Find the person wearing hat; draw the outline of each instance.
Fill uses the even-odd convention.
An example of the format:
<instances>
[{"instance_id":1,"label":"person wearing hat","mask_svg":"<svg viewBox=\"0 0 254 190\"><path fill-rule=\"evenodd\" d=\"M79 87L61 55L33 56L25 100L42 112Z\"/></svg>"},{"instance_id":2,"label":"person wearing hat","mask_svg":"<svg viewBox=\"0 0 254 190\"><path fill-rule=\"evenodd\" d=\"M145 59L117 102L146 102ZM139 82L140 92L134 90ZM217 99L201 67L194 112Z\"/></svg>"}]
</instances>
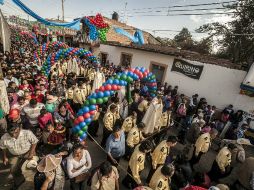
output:
<instances>
[{"instance_id":1,"label":"person wearing hat","mask_svg":"<svg viewBox=\"0 0 254 190\"><path fill-rule=\"evenodd\" d=\"M162 141L154 150L151 155L152 159L151 168L147 178L147 182L149 182L152 177L152 176L158 167L159 167L165 163L166 159L170 152L170 149L177 145L177 137L175 136L169 136L167 140Z\"/></svg>"},{"instance_id":2,"label":"person wearing hat","mask_svg":"<svg viewBox=\"0 0 254 190\"><path fill-rule=\"evenodd\" d=\"M30 122L26 116L22 115L21 116L21 111L18 109L11 109L8 115L7 116L7 123L10 124L14 123L18 124L24 129L31 129L32 127L31 123Z\"/></svg>"},{"instance_id":3,"label":"person wearing hat","mask_svg":"<svg viewBox=\"0 0 254 190\"><path fill-rule=\"evenodd\" d=\"M136 145L138 145L144 138L142 132L142 131L145 126L144 122L139 124L134 126L130 131L127 136L126 145L127 143L126 150L126 157L129 161L129 159L133 152Z\"/></svg>"},{"instance_id":4,"label":"person wearing hat","mask_svg":"<svg viewBox=\"0 0 254 190\"><path fill-rule=\"evenodd\" d=\"M35 154L35 150L38 140L34 134L31 131L22 129L21 125L17 123L10 123L8 126L7 130L8 132L4 134L1 138L0 143L0 148L2 149L3 153L3 161L4 165L10 164L10 173L12 174L14 182L14 188L17 188L20 184L24 182L24 178L21 172L21 167L23 163L27 160L31 160ZM7 156L7 151L10 155L9 159Z\"/></svg>"},{"instance_id":5,"label":"person wearing hat","mask_svg":"<svg viewBox=\"0 0 254 190\"><path fill-rule=\"evenodd\" d=\"M108 137L106 144L106 149L105 149L107 153L107 159L112 165L117 166L122 156L124 156L125 152L125 135L123 131L122 131L120 126L117 122L116 124L113 128L112 134Z\"/></svg>"},{"instance_id":6,"label":"person wearing hat","mask_svg":"<svg viewBox=\"0 0 254 190\"><path fill-rule=\"evenodd\" d=\"M170 190L170 185L169 187L170 181L170 177L173 176L174 172L174 166L170 164L171 165L165 165L161 166L156 170L151 179L149 183L149 187L153 189L154 190Z\"/></svg>"},{"instance_id":7,"label":"person wearing hat","mask_svg":"<svg viewBox=\"0 0 254 190\"><path fill-rule=\"evenodd\" d=\"M100 189L107 190L120 190L119 185L119 175L118 171L116 167L111 165L109 161L108 163L107 161L103 163L102 163L99 168L94 174L92 177L91 184L91 190L102 190Z\"/></svg>"},{"instance_id":8,"label":"person wearing hat","mask_svg":"<svg viewBox=\"0 0 254 190\"><path fill-rule=\"evenodd\" d=\"M51 190L49 189L58 190L62 190L64 189L65 181L65 174L61 166L62 157L60 156L55 156L51 154L50 154L46 156L38 163L37 170L38 171L35 175L34 180L34 189L37 190Z\"/></svg>"},{"instance_id":9,"label":"person wearing hat","mask_svg":"<svg viewBox=\"0 0 254 190\"><path fill-rule=\"evenodd\" d=\"M133 189L139 186L142 186L142 182L140 177L140 173L145 169L144 162L145 164L146 154L150 152L152 148L152 143L149 141L143 141L140 145L136 146L136 147L129 161L127 172L127 176L123 179L122 184L126 187L132 189Z\"/></svg>"}]
</instances>

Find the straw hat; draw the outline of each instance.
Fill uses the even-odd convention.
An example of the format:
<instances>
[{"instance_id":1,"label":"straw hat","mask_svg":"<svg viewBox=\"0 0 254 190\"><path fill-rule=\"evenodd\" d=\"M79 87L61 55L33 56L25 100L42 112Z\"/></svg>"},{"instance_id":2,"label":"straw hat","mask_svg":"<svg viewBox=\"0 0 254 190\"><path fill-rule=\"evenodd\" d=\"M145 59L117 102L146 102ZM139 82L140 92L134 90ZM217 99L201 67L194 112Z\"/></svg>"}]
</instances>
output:
<instances>
[{"instance_id":1,"label":"straw hat","mask_svg":"<svg viewBox=\"0 0 254 190\"><path fill-rule=\"evenodd\" d=\"M249 139L243 138L239 138L238 140L237 138L237 143L243 145L252 145Z\"/></svg>"},{"instance_id":2,"label":"straw hat","mask_svg":"<svg viewBox=\"0 0 254 190\"><path fill-rule=\"evenodd\" d=\"M34 180L34 176L36 172L36 168L38 164L37 162L39 161L39 157L35 156L33 156L32 160L26 160L23 164L21 168L22 173L24 176L26 180L26 181L33 182Z\"/></svg>"},{"instance_id":3,"label":"straw hat","mask_svg":"<svg viewBox=\"0 0 254 190\"><path fill-rule=\"evenodd\" d=\"M45 172L43 173L49 172L55 169L61 164L62 158L60 157L58 158L51 154L50 154L46 156L40 161L40 162L37 167L37 170L40 172Z\"/></svg>"}]
</instances>

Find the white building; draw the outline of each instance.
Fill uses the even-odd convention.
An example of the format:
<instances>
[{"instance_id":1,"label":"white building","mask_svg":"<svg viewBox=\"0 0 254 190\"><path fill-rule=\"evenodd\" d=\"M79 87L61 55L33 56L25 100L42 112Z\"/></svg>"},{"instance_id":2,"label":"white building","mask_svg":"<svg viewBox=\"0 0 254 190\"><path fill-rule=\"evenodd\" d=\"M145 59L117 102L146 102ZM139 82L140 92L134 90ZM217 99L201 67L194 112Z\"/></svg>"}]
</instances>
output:
<instances>
[{"instance_id":1,"label":"white building","mask_svg":"<svg viewBox=\"0 0 254 190\"><path fill-rule=\"evenodd\" d=\"M117 43L100 44L101 57L104 63L106 61L112 62L117 65L121 64L122 65L130 64L132 68L138 66L147 68L154 73L159 81L168 83L173 86L179 86L179 91L188 96L198 93L200 97L205 97L210 105L214 105L218 108L221 109L230 104L234 105L235 109L241 109L247 112L252 113L254 109L254 98L240 94L240 86L244 79L247 73L236 65L227 60L219 59L209 56L205 56L198 53L187 51L178 50L173 48L154 45L145 45L141 46L135 45L129 45ZM194 79L179 72L171 71L175 59L183 60L191 64L195 67L195 65L204 66L199 79Z\"/></svg>"}]
</instances>

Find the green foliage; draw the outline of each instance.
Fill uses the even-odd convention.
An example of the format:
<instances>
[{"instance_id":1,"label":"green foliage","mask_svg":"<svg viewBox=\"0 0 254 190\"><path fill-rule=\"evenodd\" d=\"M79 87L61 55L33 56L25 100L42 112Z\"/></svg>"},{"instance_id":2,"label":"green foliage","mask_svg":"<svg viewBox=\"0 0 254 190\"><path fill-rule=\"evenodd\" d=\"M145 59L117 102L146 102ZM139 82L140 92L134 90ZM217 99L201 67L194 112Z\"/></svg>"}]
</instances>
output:
<instances>
[{"instance_id":1,"label":"green foliage","mask_svg":"<svg viewBox=\"0 0 254 190\"><path fill-rule=\"evenodd\" d=\"M218 52L218 56L219 56L231 59L234 63L241 64L247 63L249 65L253 63L254 59L254 4L254 0L240 0L236 4L225 7L233 12L234 12L233 21L225 24L217 23L213 23L204 25L199 28L198 31L203 32L207 32L210 34L210 38L216 37L218 46L220 44L220 48Z\"/></svg>"}]
</instances>

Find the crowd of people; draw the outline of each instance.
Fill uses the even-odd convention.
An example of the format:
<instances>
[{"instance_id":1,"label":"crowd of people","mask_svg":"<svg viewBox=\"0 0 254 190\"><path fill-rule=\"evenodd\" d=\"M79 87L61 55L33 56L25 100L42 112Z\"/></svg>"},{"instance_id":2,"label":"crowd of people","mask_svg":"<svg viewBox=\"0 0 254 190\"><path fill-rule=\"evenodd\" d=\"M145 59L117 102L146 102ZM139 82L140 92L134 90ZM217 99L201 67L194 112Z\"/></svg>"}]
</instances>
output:
<instances>
[{"instance_id":1,"label":"crowd of people","mask_svg":"<svg viewBox=\"0 0 254 190\"><path fill-rule=\"evenodd\" d=\"M246 157L245 146L251 146L254 141L254 127L250 118L245 118L242 110L235 111L231 104L220 112L215 106L209 105L205 98L201 98L196 94L189 98L178 92L178 87L158 83L157 97L151 98L144 83L136 81L120 90L106 103L99 105L92 122L88 128L88 139L80 140L79 135L72 130L77 113L89 95L110 77L128 68L108 63L98 67L86 60L74 56L58 61L51 69L50 76L46 77L40 71L40 65L33 58L33 53L36 49L28 39L18 40L14 37L11 52L4 52L0 59L7 93L8 105L1 102L0 113L0 128L1 136L0 145L3 155L3 165L10 165L10 174L13 181L13 190L17 188L26 181L34 182L34 190L45 190L49 189L60 190L65 188L67 179L71 185L66 189L79 190L89 187L93 190L121 190L121 184L128 189L177 190L194 190L198 189L223 190L229 189L236 190L254 190L254 157ZM97 157L89 153L88 140L95 144L105 152L105 160L97 167L93 167L93 161ZM202 160L211 150L217 154L208 172L198 169ZM128 168L123 169L119 163L123 160L128 162ZM178 150L177 148L180 143L185 148ZM131 98L127 97L127 91L131 92ZM99 137L99 130L103 130L103 135ZM126 176L120 181L120 173ZM145 170L149 170L148 175L145 174ZM41 60L45 60L45 55Z\"/></svg>"}]
</instances>

